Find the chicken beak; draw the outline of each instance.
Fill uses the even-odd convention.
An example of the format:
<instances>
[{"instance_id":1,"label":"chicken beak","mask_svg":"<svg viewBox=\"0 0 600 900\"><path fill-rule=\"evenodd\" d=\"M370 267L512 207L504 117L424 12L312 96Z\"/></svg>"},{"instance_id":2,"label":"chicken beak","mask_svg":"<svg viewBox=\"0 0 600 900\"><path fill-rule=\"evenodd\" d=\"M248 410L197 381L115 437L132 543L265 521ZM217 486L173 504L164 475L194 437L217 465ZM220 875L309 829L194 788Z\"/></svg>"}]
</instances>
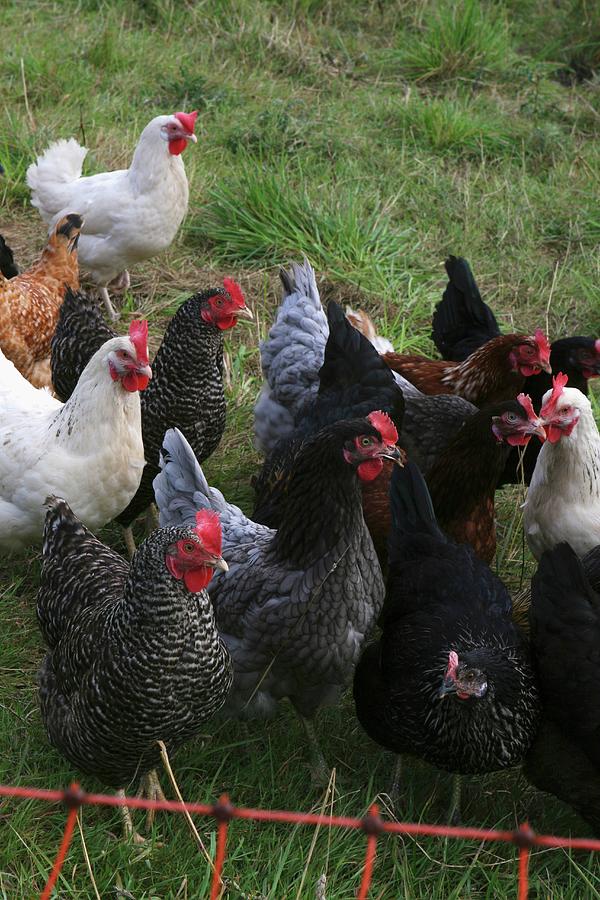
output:
<instances>
[{"instance_id":1,"label":"chicken beak","mask_svg":"<svg viewBox=\"0 0 600 900\"><path fill-rule=\"evenodd\" d=\"M186 140L190 141L194 143L197 143L197 136L193 133L189 133L184 136Z\"/></svg>"},{"instance_id":2,"label":"chicken beak","mask_svg":"<svg viewBox=\"0 0 600 900\"><path fill-rule=\"evenodd\" d=\"M540 418L536 423L532 423L532 427L530 433L537 436L544 443L546 439L546 431L544 427L543 423Z\"/></svg>"},{"instance_id":3,"label":"chicken beak","mask_svg":"<svg viewBox=\"0 0 600 900\"><path fill-rule=\"evenodd\" d=\"M541 369L548 374L552 374L552 368L550 363L549 361L544 364L541 364Z\"/></svg>"},{"instance_id":4,"label":"chicken beak","mask_svg":"<svg viewBox=\"0 0 600 900\"><path fill-rule=\"evenodd\" d=\"M237 310L236 309L235 315L237 318L241 318L245 319L249 321L253 321L253 315L252 311L248 306L244 306Z\"/></svg>"},{"instance_id":5,"label":"chicken beak","mask_svg":"<svg viewBox=\"0 0 600 900\"><path fill-rule=\"evenodd\" d=\"M442 698L452 693L456 693L457 687L456 682L451 678L445 678L439 690L438 695L439 698Z\"/></svg>"},{"instance_id":6,"label":"chicken beak","mask_svg":"<svg viewBox=\"0 0 600 900\"><path fill-rule=\"evenodd\" d=\"M382 459L383 458L389 459L395 462L401 467L403 467L405 462L405 454L400 448L396 446L392 446L389 445L385 447L385 452L381 454Z\"/></svg>"},{"instance_id":7,"label":"chicken beak","mask_svg":"<svg viewBox=\"0 0 600 900\"><path fill-rule=\"evenodd\" d=\"M221 557L216 557L210 560L209 565L218 570L225 572L229 571L229 567L226 561Z\"/></svg>"},{"instance_id":8,"label":"chicken beak","mask_svg":"<svg viewBox=\"0 0 600 900\"><path fill-rule=\"evenodd\" d=\"M145 376L149 379L153 378L152 377L152 370L150 365L143 366L139 366L136 370L138 374Z\"/></svg>"}]
</instances>

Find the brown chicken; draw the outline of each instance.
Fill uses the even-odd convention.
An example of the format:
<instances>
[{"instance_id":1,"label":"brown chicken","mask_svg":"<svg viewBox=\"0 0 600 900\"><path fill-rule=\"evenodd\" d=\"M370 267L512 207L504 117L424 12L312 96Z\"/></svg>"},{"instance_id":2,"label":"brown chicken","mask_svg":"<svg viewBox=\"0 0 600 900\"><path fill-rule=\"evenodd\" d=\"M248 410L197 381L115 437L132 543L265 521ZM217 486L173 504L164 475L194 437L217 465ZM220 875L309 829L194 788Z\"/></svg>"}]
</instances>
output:
<instances>
[{"instance_id":1,"label":"brown chicken","mask_svg":"<svg viewBox=\"0 0 600 900\"><path fill-rule=\"evenodd\" d=\"M501 335L484 344L460 363L442 360L430 360L423 356L387 353L383 356L387 364L425 394L456 394L479 406L511 399L523 388L525 378L543 371L550 373L550 346L543 332L538 328L533 336L518 334Z\"/></svg>"},{"instance_id":2,"label":"brown chicken","mask_svg":"<svg viewBox=\"0 0 600 900\"><path fill-rule=\"evenodd\" d=\"M46 245L38 262L25 272L10 279L0 273L0 349L27 380L36 387L51 387L50 358L50 346L66 288L79 289L78 263L76 248L83 221L77 214L69 214L60 220Z\"/></svg>"}]
</instances>

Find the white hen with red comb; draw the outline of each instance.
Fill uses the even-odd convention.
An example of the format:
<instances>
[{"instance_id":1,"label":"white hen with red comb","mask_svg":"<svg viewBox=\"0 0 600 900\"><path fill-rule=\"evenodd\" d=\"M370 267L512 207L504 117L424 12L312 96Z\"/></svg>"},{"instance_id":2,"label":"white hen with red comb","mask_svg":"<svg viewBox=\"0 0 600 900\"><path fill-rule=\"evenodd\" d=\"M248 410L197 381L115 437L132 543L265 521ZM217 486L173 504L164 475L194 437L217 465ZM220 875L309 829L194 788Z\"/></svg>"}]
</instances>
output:
<instances>
[{"instance_id":1,"label":"white hen with red comb","mask_svg":"<svg viewBox=\"0 0 600 900\"><path fill-rule=\"evenodd\" d=\"M540 415L546 428L547 440L540 452L524 506L524 528L531 553L539 560L544 552L563 542L568 542L580 557L600 543L600 437L589 399L578 389L565 387L567 378L560 374L554 378L554 387L544 395Z\"/></svg>"},{"instance_id":2,"label":"white hen with red comb","mask_svg":"<svg viewBox=\"0 0 600 900\"><path fill-rule=\"evenodd\" d=\"M132 323L129 337L116 337L103 344L85 368L71 397L64 405L44 389L35 389L0 351L0 549L20 548L32 543L41 543L46 500L51 494L64 497L80 519L92 530L100 528L123 510L137 491L144 465L139 391L145 388L151 375L147 353L147 326L145 322Z\"/></svg>"},{"instance_id":3,"label":"white hen with red comb","mask_svg":"<svg viewBox=\"0 0 600 900\"><path fill-rule=\"evenodd\" d=\"M128 269L134 264L157 255L171 244L187 211L188 201L188 183L181 154L188 142L197 140L194 132L196 113L156 116L142 131L129 168L82 177L82 165L88 150L72 139L55 141L27 170L27 181L32 193L32 202L51 229L60 218L68 213L79 213L85 220L78 247L79 263L97 285L112 318L116 317L108 296L107 285L118 278L121 287L128 285Z\"/></svg>"}]
</instances>

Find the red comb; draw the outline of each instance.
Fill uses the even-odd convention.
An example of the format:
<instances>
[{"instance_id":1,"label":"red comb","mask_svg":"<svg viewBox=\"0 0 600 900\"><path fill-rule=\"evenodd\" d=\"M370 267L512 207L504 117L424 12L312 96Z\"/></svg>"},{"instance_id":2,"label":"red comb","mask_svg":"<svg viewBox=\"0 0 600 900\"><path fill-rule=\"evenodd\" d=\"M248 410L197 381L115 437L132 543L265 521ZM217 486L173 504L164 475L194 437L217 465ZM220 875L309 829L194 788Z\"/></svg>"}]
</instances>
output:
<instances>
[{"instance_id":1,"label":"red comb","mask_svg":"<svg viewBox=\"0 0 600 900\"><path fill-rule=\"evenodd\" d=\"M227 277L223 279L223 286L237 306L241 308L245 306L245 297L239 284L233 279Z\"/></svg>"},{"instance_id":2,"label":"red comb","mask_svg":"<svg viewBox=\"0 0 600 900\"><path fill-rule=\"evenodd\" d=\"M524 393L520 393L517 397L517 401L523 408L526 412L529 421L533 421L538 418L533 406L531 399L529 395Z\"/></svg>"},{"instance_id":3,"label":"red comb","mask_svg":"<svg viewBox=\"0 0 600 900\"><path fill-rule=\"evenodd\" d=\"M374 411L367 416L368 421L378 430L384 442L388 444L396 444L398 440L398 433L396 428L390 417L384 411Z\"/></svg>"},{"instance_id":4,"label":"red comb","mask_svg":"<svg viewBox=\"0 0 600 900\"><path fill-rule=\"evenodd\" d=\"M539 350L540 360L545 363L549 363L551 348L545 333L539 328L535 330L534 337L535 342Z\"/></svg>"},{"instance_id":5,"label":"red comb","mask_svg":"<svg viewBox=\"0 0 600 900\"><path fill-rule=\"evenodd\" d=\"M216 511L203 509L196 512L196 532L205 549L211 554L217 557L221 555L222 541L222 533L219 515Z\"/></svg>"},{"instance_id":6,"label":"red comb","mask_svg":"<svg viewBox=\"0 0 600 900\"><path fill-rule=\"evenodd\" d=\"M195 123L198 115L198 111L194 111L188 114L182 112L174 113L175 117L180 121L189 134L194 134Z\"/></svg>"},{"instance_id":7,"label":"red comb","mask_svg":"<svg viewBox=\"0 0 600 900\"><path fill-rule=\"evenodd\" d=\"M456 672L458 667L459 661L458 654L454 651L450 651L448 659L448 665L445 678L452 678L456 681Z\"/></svg>"},{"instance_id":8,"label":"red comb","mask_svg":"<svg viewBox=\"0 0 600 900\"><path fill-rule=\"evenodd\" d=\"M130 339L135 348L137 356L137 361L142 365L147 365L149 361L148 352L148 322L145 320L133 320L130 325L129 332Z\"/></svg>"},{"instance_id":9,"label":"red comb","mask_svg":"<svg viewBox=\"0 0 600 900\"><path fill-rule=\"evenodd\" d=\"M552 393L550 397L543 406L540 412L540 416L543 418L551 417L554 413L556 409L556 405L568 381L568 376L561 372L553 377L553 384Z\"/></svg>"}]
</instances>

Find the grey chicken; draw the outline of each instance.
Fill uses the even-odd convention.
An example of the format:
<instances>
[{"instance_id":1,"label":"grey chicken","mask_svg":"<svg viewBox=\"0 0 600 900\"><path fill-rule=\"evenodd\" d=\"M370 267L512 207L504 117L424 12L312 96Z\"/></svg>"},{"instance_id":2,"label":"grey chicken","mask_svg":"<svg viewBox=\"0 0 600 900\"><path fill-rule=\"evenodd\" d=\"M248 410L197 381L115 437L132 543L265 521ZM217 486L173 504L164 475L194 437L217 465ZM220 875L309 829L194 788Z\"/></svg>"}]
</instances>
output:
<instances>
[{"instance_id":1,"label":"grey chicken","mask_svg":"<svg viewBox=\"0 0 600 900\"><path fill-rule=\"evenodd\" d=\"M215 579L210 590L219 630L230 651L234 666L234 686L225 710L230 715L266 716L274 714L279 700L289 698L305 726L311 749L313 778L321 784L329 774L314 734L313 718L321 704L335 702L349 682L364 640L376 621L383 600L384 584L373 544L362 515L360 481L376 478L382 471L384 458L398 460L397 433L387 415L377 411L364 418L339 422L323 429L305 443L294 462L277 530L251 521L239 508L227 502L217 489L209 487L189 445L178 431L169 431L165 438L161 474L153 481L162 525L192 522L199 508L216 509L222 520L225 556L230 560L230 571Z\"/></svg>"},{"instance_id":2,"label":"grey chicken","mask_svg":"<svg viewBox=\"0 0 600 900\"><path fill-rule=\"evenodd\" d=\"M61 498L49 498L44 533L43 560L37 610L41 632L49 648L39 674L41 713L50 742L77 768L120 790L148 772L146 787L160 789L153 769L161 759L156 741L163 740L170 751L197 734L203 724L223 705L233 679L230 656L215 628L214 615L206 588L215 569L228 569L221 555L221 528L216 513L201 511L186 524L157 530L139 546L130 565L90 533ZM132 831L131 816L125 811L125 831Z\"/></svg>"}]
</instances>

